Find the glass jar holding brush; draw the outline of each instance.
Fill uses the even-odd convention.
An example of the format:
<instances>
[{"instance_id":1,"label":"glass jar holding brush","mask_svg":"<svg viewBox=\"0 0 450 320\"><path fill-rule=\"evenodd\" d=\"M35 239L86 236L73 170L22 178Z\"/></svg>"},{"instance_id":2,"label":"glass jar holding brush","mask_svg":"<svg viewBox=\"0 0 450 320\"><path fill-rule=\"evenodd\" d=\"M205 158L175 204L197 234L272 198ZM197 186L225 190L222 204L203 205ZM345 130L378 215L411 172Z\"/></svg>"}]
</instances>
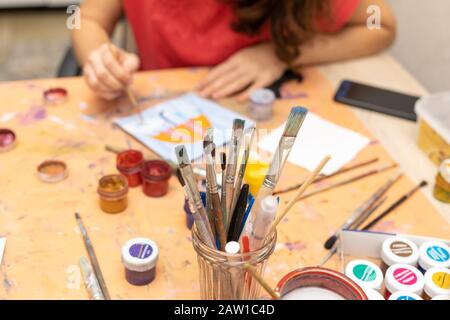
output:
<instances>
[{"instance_id":1,"label":"glass jar holding brush","mask_svg":"<svg viewBox=\"0 0 450 320\"><path fill-rule=\"evenodd\" d=\"M194 224L192 230L193 246L197 254L197 258L199 266L199 277L202 300L254 300L260 298L261 294L261 287L246 270L243 266L247 263L253 266L259 274L263 277L267 262L274 250L277 238L276 231L268 236L265 245L257 251L245 253L231 254L208 247L201 239Z\"/></svg>"}]
</instances>

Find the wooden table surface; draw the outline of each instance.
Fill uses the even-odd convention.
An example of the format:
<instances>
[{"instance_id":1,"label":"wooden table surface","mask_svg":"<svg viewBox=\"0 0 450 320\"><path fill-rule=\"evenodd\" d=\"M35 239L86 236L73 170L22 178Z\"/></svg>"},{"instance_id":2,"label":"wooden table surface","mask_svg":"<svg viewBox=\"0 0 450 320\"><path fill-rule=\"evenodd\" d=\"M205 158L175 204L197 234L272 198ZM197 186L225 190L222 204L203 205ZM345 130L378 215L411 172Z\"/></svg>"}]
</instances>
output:
<instances>
[{"instance_id":1,"label":"wooden table surface","mask_svg":"<svg viewBox=\"0 0 450 320\"><path fill-rule=\"evenodd\" d=\"M8 238L3 262L0 268L0 298L86 299L88 295L82 283L77 265L80 257L86 254L74 217L74 212L80 212L90 235L110 292L113 299L199 299L199 290L196 258L184 220L182 190L172 178L168 196L160 199L146 198L140 189L130 190L128 210L118 215L107 215L100 210L96 190L98 180L102 175L115 172L115 156L103 150L106 143L143 149L141 145L122 131L111 126L111 118L126 115L128 108L126 100L107 104L95 98L80 78L0 83L0 126L14 129L18 136L18 145L14 150L0 155L0 236ZM318 195L296 205L286 220L280 225L278 245L269 262L265 277L273 285L288 272L300 267L317 264L326 253L322 246L324 241L356 207L397 171L392 170L347 186ZM379 163L321 184L322 186L394 161L380 143L380 139L371 134L350 108L333 102L334 88L316 68L309 68L304 70L305 80L302 84L288 84L289 91L300 94L301 98L277 101L275 116L271 121L258 124L259 128L276 128L285 120L291 107L298 104L305 105L320 116L372 138L372 143L359 154L355 161L366 160L375 156L381 158ZM444 238L448 238L450 227L421 191L393 214L376 226L375 230L407 233ZM139 236L149 237L158 243L161 251L156 280L148 286L134 287L126 282L120 260L120 248L127 240ZM195 69L140 73L133 87L139 95L147 94L159 86L175 92L189 90L206 74L206 70ZM35 171L38 164L45 159L60 159L68 164L70 175L64 182L54 185L44 184L37 179ZM64 105L46 107L42 102L42 91L55 85L68 88L70 98ZM306 174L305 170L289 164L284 171L279 187L286 187L303 180ZM403 177L390 191L387 205L415 184L409 177ZM222 103L249 116L246 106L239 105L229 100ZM339 65L321 68L328 75L339 74ZM283 205L292 198L292 193L281 196ZM406 172L407 165L400 163ZM332 260L328 266L335 266Z\"/></svg>"}]
</instances>

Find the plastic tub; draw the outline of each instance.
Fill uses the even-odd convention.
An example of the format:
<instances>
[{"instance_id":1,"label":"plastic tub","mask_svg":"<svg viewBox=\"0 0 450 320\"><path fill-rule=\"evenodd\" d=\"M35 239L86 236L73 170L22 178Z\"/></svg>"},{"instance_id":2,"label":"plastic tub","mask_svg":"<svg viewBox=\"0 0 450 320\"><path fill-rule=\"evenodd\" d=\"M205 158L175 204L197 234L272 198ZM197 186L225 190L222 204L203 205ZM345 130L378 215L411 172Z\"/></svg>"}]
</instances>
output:
<instances>
[{"instance_id":1,"label":"plastic tub","mask_svg":"<svg viewBox=\"0 0 450 320\"><path fill-rule=\"evenodd\" d=\"M418 145L436 165L440 165L445 159L450 158L450 92L445 92L421 98L416 104L415 109L418 116L418 124L419 128L418 139Z\"/></svg>"}]
</instances>

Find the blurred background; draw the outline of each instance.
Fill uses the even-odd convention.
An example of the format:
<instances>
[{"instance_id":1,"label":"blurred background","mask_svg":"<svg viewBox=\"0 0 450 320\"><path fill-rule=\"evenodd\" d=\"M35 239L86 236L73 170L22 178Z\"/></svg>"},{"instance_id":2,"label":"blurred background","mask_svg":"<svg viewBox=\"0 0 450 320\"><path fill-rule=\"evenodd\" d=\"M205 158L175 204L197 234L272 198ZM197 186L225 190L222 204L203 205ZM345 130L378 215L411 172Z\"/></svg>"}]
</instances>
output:
<instances>
[{"instance_id":1,"label":"blurred background","mask_svg":"<svg viewBox=\"0 0 450 320\"><path fill-rule=\"evenodd\" d=\"M70 46L70 33L66 26L67 15L66 11L67 5L80 3L82 1L58 0L0 0L0 81L53 77L57 74ZM398 32L396 44L388 51L407 69L431 92L438 92L450 89L450 18L450 0L433 0L432 2L419 0L387 0L396 14L398 23ZM123 46L132 46L126 25L122 23L115 33L115 42Z\"/></svg>"}]
</instances>

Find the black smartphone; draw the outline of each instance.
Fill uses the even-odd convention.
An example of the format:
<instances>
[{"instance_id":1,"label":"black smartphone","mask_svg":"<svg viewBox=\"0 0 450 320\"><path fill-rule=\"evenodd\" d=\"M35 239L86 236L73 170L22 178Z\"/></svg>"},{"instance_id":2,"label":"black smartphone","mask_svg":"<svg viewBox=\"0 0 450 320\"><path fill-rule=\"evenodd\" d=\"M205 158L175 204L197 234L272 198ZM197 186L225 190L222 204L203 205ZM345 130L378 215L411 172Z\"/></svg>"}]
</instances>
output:
<instances>
[{"instance_id":1,"label":"black smartphone","mask_svg":"<svg viewBox=\"0 0 450 320\"><path fill-rule=\"evenodd\" d=\"M420 97L408 95L401 93L371 86L351 81L344 80L340 85L335 95L335 101L357 107L394 116L413 121L418 120L414 110L415 104Z\"/></svg>"}]
</instances>

